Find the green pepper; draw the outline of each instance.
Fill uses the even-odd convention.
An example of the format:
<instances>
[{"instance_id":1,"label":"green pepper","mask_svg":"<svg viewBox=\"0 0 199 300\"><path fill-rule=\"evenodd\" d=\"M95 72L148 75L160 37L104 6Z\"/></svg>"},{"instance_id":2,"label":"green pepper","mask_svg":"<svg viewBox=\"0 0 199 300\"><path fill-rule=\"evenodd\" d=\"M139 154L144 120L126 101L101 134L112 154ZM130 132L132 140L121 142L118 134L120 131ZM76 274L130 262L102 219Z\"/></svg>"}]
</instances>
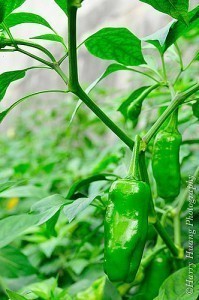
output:
<instances>
[{"instance_id":1,"label":"green pepper","mask_svg":"<svg viewBox=\"0 0 199 300\"><path fill-rule=\"evenodd\" d=\"M133 121L135 121L139 116L141 112L142 106L142 102L144 102L139 100L139 101L134 100L136 101L132 102L128 108L127 113L128 118Z\"/></svg>"},{"instance_id":2,"label":"green pepper","mask_svg":"<svg viewBox=\"0 0 199 300\"><path fill-rule=\"evenodd\" d=\"M109 199L110 203L106 211L105 226L105 271L111 281L117 281L132 282L134 279L140 264L147 236L148 222L148 207L150 195L150 190L148 185L144 182L130 179L120 179L113 183L109 195Z\"/></svg>"},{"instance_id":3,"label":"green pepper","mask_svg":"<svg viewBox=\"0 0 199 300\"><path fill-rule=\"evenodd\" d=\"M165 279L171 274L171 258L168 252L164 251L161 251L150 264L147 268L145 272L145 278L143 283L139 291L139 295L142 296L144 300L153 300L158 294L160 288Z\"/></svg>"},{"instance_id":4,"label":"green pepper","mask_svg":"<svg viewBox=\"0 0 199 300\"><path fill-rule=\"evenodd\" d=\"M180 147L182 140L181 134L179 132L177 126L177 112L174 112L168 124L164 129L160 130L155 139L153 148L152 159L152 164L153 174L156 181L157 187L157 191L159 196L165 199L172 199L179 195L180 189L180 184L181 180L180 173L180 168L179 155Z\"/></svg>"},{"instance_id":5,"label":"green pepper","mask_svg":"<svg viewBox=\"0 0 199 300\"><path fill-rule=\"evenodd\" d=\"M109 204L107 208L104 225L105 235L105 247L104 254L105 258L104 265L104 269L110 281L117 282L121 281L128 282L133 282L139 267L147 237L148 225L148 209L150 197L150 189L147 183L140 180L139 175L137 150L138 148L135 144L132 164L133 168L130 167L130 174L132 171L132 175L124 179L119 179L112 184L109 194Z\"/></svg>"},{"instance_id":6,"label":"green pepper","mask_svg":"<svg viewBox=\"0 0 199 300\"><path fill-rule=\"evenodd\" d=\"M199 101L195 102L192 106L193 115L199 119Z\"/></svg>"},{"instance_id":7,"label":"green pepper","mask_svg":"<svg viewBox=\"0 0 199 300\"><path fill-rule=\"evenodd\" d=\"M141 95L130 104L127 110L127 115L130 120L135 121L136 121L139 116L141 112L143 102L148 95L155 89L160 85L158 84L160 83L156 84L147 88L147 89L143 91Z\"/></svg>"}]
</instances>

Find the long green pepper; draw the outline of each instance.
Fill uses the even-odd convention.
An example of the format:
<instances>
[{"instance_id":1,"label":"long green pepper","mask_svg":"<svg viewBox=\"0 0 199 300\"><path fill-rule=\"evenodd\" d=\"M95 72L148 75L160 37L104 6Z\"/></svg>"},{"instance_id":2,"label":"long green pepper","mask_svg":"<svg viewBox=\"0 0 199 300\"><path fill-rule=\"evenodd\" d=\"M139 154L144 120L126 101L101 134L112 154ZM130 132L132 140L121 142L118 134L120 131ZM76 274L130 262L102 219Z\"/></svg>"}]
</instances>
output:
<instances>
[{"instance_id":1,"label":"long green pepper","mask_svg":"<svg viewBox=\"0 0 199 300\"><path fill-rule=\"evenodd\" d=\"M152 160L152 164L153 174L156 181L157 188L157 192L159 196L170 201L177 197L180 191L180 182L181 184L180 170L179 153L182 140L181 134L178 130L177 125L177 112L174 112L168 124L164 129L160 130L155 139L153 149Z\"/></svg>"},{"instance_id":2,"label":"long green pepper","mask_svg":"<svg viewBox=\"0 0 199 300\"><path fill-rule=\"evenodd\" d=\"M129 119L133 121L136 121L139 116L141 112L143 102L152 91L157 88L160 84L156 84L147 88L148 89L144 90L142 94L130 104L127 110L127 114Z\"/></svg>"},{"instance_id":3,"label":"long green pepper","mask_svg":"<svg viewBox=\"0 0 199 300\"><path fill-rule=\"evenodd\" d=\"M145 272L145 277L142 285L139 291L139 294L142 300L153 300L158 294L160 288L165 279L171 274L171 257L168 252L164 251L163 251L157 255L147 268Z\"/></svg>"},{"instance_id":4,"label":"long green pepper","mask_svg":"<svg viewBox=\"0 0 199 300\"><path fill-rule=\"evenodd\" d=\"M134 149L132 164L130 168L130 174L127 178L118 180L112 184L109 194L109 204L107 208L104 225L105 231L105 249L104 254L105 258L104 265L105 272L110 280L114 282L122 281L127 282L133 282L139 267L143 252L147 237L148 223L148 209L150 197L150 189L147 183L141 181L139 173L139 147L136 146L140 143L136 143Z\"/></svg>"}]
</instances>

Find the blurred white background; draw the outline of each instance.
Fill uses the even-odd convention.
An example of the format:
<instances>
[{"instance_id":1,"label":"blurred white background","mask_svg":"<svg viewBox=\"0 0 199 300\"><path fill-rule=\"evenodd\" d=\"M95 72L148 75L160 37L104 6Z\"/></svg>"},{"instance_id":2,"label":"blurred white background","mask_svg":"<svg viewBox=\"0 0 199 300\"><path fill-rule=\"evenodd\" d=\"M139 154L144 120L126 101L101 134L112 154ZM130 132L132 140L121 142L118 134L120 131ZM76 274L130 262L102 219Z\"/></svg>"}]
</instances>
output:
<instances>
[{"instance_id":1,"label":"blurred white background","mask_svg":"<svg viewBox=\"0 0 199 300\"><path fill-rule=\"evenodd\" d=\"M160 13L148 5L137 0L94 0L84 0L82 7L79 11L78 20L78 43L82 42L86 37L103 27L127 27L136 35L140 38L148 35L165 26L170 20L169 16ZM23 80L13 83L8 90L0 108L5 108L7 105L29 93L49 88L52 89L63 86L58 76L51 71L39 70L28 71L28 76ZM44 17L60 35L64 36L67 43L67 19L65 15L59 8L53 0L27 0L23 6L15 11L24 11L38 14ZM84 46L80 48L79 53L80 81L84 83L88 84L95 80L105 69L108 64L108 61L103 61L94 57L88 53ZM20 53L12 53L8 54L0 53L0 73L12 70L22 69L28 66L37 65L39 64ZM46 33L53 33L43 26L31 24L26 25L22 24L11 29L13 36L19 38L27 38ZM112 86L119 86L124 87L128 75L120 72L113 75L106 83ZM62 46L58 43L39 41L43 45L52 51L57 57L61 57L63 52ZM12 112L3 123L3 129L10 122L12 122ZM196 5L197 1L193 0L190 6ZM67 73L67 63L62 64ZM37 52L31 50L34 54ZM23 109L21 105L19 109Z\"/></svg>"}]
</instances>

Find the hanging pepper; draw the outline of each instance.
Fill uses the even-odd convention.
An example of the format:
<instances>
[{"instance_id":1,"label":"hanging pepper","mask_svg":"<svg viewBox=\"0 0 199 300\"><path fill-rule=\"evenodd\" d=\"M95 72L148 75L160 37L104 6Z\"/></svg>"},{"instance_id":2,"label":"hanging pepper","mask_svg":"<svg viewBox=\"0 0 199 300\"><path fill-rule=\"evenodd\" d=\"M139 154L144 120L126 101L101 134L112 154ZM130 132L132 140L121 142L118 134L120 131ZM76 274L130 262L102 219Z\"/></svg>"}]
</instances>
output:
<instances>
[{"instance_id":1,"label":"hanging pepper","mask_svg":"<svg viewBox=\"0 0 199 300\"><path fill-rule=\"evenodd\" d=\"M158 84L156 84L147 88L148 89L144 90L142 94L129 105L127 112L127 114L130 120L135 121L139 116L141 112L143 102L148 95L155 89L159 86L159 82Z\"/></svg>"},{"instance_id":2,"label":"hanging pepper","mask_svg":"<svg viewBox=\"0 0 199 300\"><path fill-rule=\"evenodd\" d=\"M153 300L158 294L160 288L165 279L171 274L171 258L168 251L161 251L155 258L146 269L145 278L143 283L139 291L139 295L142 296L144 300Z\"/></svg>"},{"instance_id":3,"label":"hanging pepper","mask_svg":"<svg viewBox=\"0 0 199 300\"><path fill-rule=\"evenodd\" d=\"M141 181L139 167L139 144L140 140L138 136L134 147L133 156L128 178L123 179L119 179L112 184L109 194L109 204L107 208L104 225L105 229L105 256L104 269L110 280L116 282L120 281L129 282L133 281L138 270L146 241L148 225L148 210L150 195L150 189L147 183Z\"/></svg>"},{"instance_id":4,"label":"hanging pepper","mask_svg":"<svg viewBox=\"0 0 199 300\"><path fill-rule=\"evenodd\" d=\"M154 177L156 181L157 187L157 191L159 196L165 199L171 200L179 195L180 189L180 184L181 180L180 175L180 168L179 155L180 147L182 140L181 134L179 132L177 126L177 111L173 113L168 124L164 129L160 130L155 139L153 148L152 161L152 166Z\"/></svg>"}]
</instances>

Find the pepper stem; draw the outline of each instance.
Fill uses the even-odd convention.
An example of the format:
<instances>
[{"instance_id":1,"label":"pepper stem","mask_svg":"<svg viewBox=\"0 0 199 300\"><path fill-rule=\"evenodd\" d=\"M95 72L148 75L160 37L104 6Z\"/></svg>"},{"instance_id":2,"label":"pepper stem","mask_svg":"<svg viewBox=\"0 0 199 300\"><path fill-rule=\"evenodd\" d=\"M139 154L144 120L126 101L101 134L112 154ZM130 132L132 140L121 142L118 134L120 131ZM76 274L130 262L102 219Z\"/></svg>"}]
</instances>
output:
<instances>
[{"instance_id":1,"label":"pepper stem","mask_svg":"<svg viewBox=\"0 0 199 300\"><path fill-rule=\"evenodd\" d=\"M167 124L166 129L169 129L173 131L179 129L177 128L178 124L178 109L176 109L172 114L169 121L168 126Z\"/></svg>"},{"instance_id":2,"label":"pepper stem","mask_svg":"<svg viewBox=\"0 0 199 300\"><path fill-rule=\"evenodd\" d=\"M140 154L140 145L141 139L139 135L136 135L135 140L135 144L133 150L132 157L128 173L128 177L133 178L137 180L141 180L140 171L140 164L139 166L140 160L139 156Z\"/></svg>"},{"instance_id":3,"label":"pepper stem","mask_svg":"<svg viewBox=\"0 0 199 300\"><path fill-rule=\"evenodd\" d=\"M145 158L145 151L141 151L140 156L140 172L142 181L146 182L149 186L150 187L150 184L147 170ZM155 210L153 201L152 194L151 195L149 205L149 222L151 223L155 223L157 218L157 216ZM151 189L150 188L150 193L151 193Z\"/></svg>"}]
</instances>

